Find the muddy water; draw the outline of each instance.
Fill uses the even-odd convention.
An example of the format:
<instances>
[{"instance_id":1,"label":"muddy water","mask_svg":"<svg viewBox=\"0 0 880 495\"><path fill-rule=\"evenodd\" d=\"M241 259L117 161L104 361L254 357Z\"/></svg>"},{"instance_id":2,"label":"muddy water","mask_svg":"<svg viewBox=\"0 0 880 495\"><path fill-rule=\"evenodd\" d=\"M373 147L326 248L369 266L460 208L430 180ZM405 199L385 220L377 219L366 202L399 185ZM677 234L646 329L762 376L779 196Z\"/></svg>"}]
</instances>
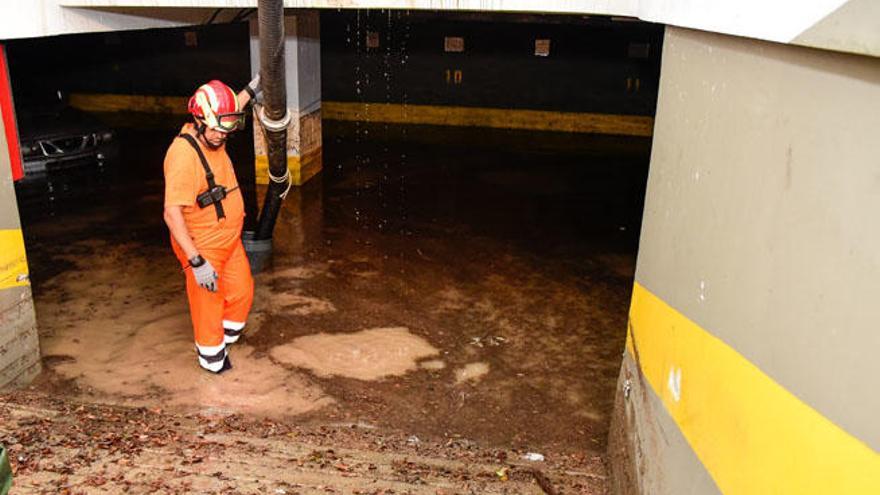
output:
<instances>
[{"instance_id":1,"label":"muddy water","mask_svg":"<svg viewBox=\"0 0 880 495\"><path fill-rule=\"evenodd\" d=\"M632 279L639 206L639 172L647 158L642 148L534 153L376 142L344 137L325 141L325 174L287 198L275 235L276 255L272 269L258 276L255 305L244 338L230 350L233 370L219 377L201 371L196 364L180 270L167 245L167 232L161 222L161 182L149 177L120 184L113 194L67 207L62 215L29 219L25 229L35 286L35 297L46 370L36 385L39 390L86 400L220 414L240 413L318 422L357 422L402 430L421 437L464 437L488 444L536 449L603 450L625 331L625 318Z\"/></svg>"},{"instance_id":2,"label":"muddy water","mask_svg":"<svg viewBox=\"0 0 880 495\"><path fill-rule=\"evenodd\" d=\"M371 381L391 376L401 376L418 368L418 360L435 355L439 352L423 338L413 335L405 328L379 328L364 330L350 334L317 334L297 338L291 343L274 347L270 352L270 356L279 362L295 367L307 369L322 377L339 376Z\"/></svg>"},{"instance_id":3,"label":"muddy water","mask_svg":"<svg viewBox=\"0 0 880 495\"><path fill-rule=\"evenodd\" d=\"M76 391L91 400L142 406L179 407L211 413L244 412L276 414L283 403L284 410L292 414L307 412L332 402L319 388L296 376L245 344L232 350L234 368L221 381L193 366L195 356L187 306L179 297L180 275L171 265L155 272L148 253L141 253L142 246L132 243L114 245L90 240L67 245L77 253L60 255L73 266L41 286L37 301L42 349L46 362L58 379L73 386L70 392Z\"/></svg>"}]
</instances>

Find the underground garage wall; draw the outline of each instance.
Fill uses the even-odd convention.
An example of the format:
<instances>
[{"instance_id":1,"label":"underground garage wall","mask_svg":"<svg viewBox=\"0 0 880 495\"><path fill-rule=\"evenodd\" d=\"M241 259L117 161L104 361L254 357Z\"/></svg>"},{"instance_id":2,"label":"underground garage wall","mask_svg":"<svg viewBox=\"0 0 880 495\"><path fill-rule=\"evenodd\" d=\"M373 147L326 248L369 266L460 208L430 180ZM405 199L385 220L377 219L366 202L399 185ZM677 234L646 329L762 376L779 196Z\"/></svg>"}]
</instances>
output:
<instances>
[{"instance_id":1,"label":"underground garage wall","mask_svg":"<svg viewBox=\"0 0 880 495\"><path fill-rule=\"evenodd\" d=\"M13 182L8 143L4 120L0 120L0 390L27 383L39 373L41 364L33 303L28 276L28 268ZM3 113L12 111L7 107L8 99L0 98ZM9 92L3 80L0 84L0 94ZM0 77L5 78L5 67L0 63ZM3 50L0 46L0 61L4 60Z\"/></svg>"},{"instance_id":2,"label":"underground garage wall","mask_svg":"<svg viewBox=\"0 0 880 495\"><path fill-rule=\"evenodd\" d=\"M617 493L683 494L692 493L880 493L880 395L878 391L880 334L877 330L880 265L880 235L875 214L880 210L880 111L880 59L848 55L673 28L668 28L664 45L657 116L626 350L618 387L611 446Z\"/></svg>"}]
</instances>

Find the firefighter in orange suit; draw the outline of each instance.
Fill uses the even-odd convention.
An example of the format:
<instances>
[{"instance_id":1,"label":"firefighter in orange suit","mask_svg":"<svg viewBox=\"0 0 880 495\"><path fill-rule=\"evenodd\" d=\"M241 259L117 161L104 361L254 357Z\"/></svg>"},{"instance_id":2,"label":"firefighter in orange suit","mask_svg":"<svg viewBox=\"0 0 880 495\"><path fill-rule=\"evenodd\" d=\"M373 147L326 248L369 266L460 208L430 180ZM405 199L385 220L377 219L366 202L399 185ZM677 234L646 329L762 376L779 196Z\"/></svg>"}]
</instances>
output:
<instances>
[{"instance_id":1,"label":"firefighter in orange suit","mask_svg":"<svg viewBox=\"0 0 880 495\"><path fill-rule=\"evenodd\" d=\"M208 371L219 373L231 368L227 347L238 340L244 329L253 299L253 280L241 239L244 214L243 201L231 161L224 149L228 134L244 128L246 106L259 89L259 75L239 95L222 82L214 80L202 85L190 99L188 107L194 121L185 125L169 147L164 162L165 187L164 219L171 233L171 245L185 272L187 292L199 364Z\"/></svg>"}]
</instances>

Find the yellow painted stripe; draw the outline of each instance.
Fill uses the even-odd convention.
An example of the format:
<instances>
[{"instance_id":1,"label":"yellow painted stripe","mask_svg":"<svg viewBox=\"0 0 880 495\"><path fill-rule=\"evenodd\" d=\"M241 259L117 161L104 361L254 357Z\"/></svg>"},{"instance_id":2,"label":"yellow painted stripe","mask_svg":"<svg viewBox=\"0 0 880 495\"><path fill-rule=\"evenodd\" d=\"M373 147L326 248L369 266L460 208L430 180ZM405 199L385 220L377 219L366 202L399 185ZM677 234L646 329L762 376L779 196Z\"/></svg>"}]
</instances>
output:
<instances>
[{"instance_id":1,"label":"yellow painted stripe","mask_svg":"<svg viewBox=\"0 0 880 495\"><path fill-rule=\"evenodd\" d=\"M322 105L322 118L329 120L383 122L387 123L473 127L487 127L491 128L639 136L648 137L652 135L653 118L646 116L531 110L427 105L409 105L382 103L360 103L324 101ZM185 115L187 97L110 94L91 94L75 93L70 95L70 105L83 110L98 112L111 112L128 111Z\"/></svg>"},{"instance_id":2,"label":"yellow painted stripe","mask_svg":"<svg viewBox=\"0 0 880 495\"><path fill-rule=\"evenodd\" d=\"M321 154L320 150L311 153L307 153L304 157L298 156L287 156L287 162L292 184L296 186L301 186L321 170L321 165L320 160ZM255 158L255 171L257 184L265 185L269 183L268 170L268 157L265 155L257 155Z\"/></svg>"},{"instance_id":3,"label":"yellow painted stripe","mask_svg":"<svg viewBox=\"0 0 880 495\"><path fill-rule=\"evenodd\" d=\"M21 229L4 229L0 231L0 290L12 287L21 286L29 285L28 270L24 241Z\"/></svg>"},{"instance_id":4,"label":"yellow painted stripe","mask_svg":"<svg viewBox=\"0 0 880 495\"><path fill-rule=\"evenodd\" d=\"M180 115L187 114L187 97L173 96L134 95L118 94L98 94L70 93L69 102L71 106L85 111L102 112L111 112L128 111L149 113L172 114Z\"/></svg>"},{"instance_id":5,"label":"yellow painted stripe","mask_svg":"<svg viewBox=\"0 0 880 495\"><path fill-rule=\"evenodd\" d=\"M653 118L644 116L510 109L422 105L410 105L375 103L356 103L327 101L322 103L322 118L329 120L384 122L390 123L477 127L546 131L642 136L652 136Z\"/></svg>"},{"instance_id":6,"label":"yellow painted stripe","mask_svg":"<svg viewBox=\"0 0 880 495\"><path fill-rule=\"evenodd\" d=\"M790 493L795 494L880 494L880 455L790 393L732 348L703 329L637 283L633 291L627 349L637 357L641 370L722 492L728 494ZM678 393L674 392L676 376L680 376Z\"/></svg>"}]
</instances>

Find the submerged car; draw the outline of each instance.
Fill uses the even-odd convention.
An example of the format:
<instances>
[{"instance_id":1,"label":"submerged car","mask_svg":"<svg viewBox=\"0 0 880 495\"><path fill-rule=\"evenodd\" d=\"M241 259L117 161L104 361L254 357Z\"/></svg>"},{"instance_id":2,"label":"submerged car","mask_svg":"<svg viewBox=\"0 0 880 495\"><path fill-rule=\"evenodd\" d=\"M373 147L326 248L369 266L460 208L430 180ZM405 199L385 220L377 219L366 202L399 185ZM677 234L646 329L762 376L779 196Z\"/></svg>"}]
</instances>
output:
<instances>
[{"instance_id":1,"label":"submerged car","mask_svg":"<svg viewBox=\"0 0 880 495\"><path fill-rule=\"evenodd\" d=\"M36 183L46 183L50 188L53 183L78 176L84 179L98 178L106 172L108 167L118 154L118 147L114 131L93 116L59 102L55 105L26 107L21 109L17 114L23 165L24 177L19 181L23 186Z\"/></svg>"}]
</instances>

